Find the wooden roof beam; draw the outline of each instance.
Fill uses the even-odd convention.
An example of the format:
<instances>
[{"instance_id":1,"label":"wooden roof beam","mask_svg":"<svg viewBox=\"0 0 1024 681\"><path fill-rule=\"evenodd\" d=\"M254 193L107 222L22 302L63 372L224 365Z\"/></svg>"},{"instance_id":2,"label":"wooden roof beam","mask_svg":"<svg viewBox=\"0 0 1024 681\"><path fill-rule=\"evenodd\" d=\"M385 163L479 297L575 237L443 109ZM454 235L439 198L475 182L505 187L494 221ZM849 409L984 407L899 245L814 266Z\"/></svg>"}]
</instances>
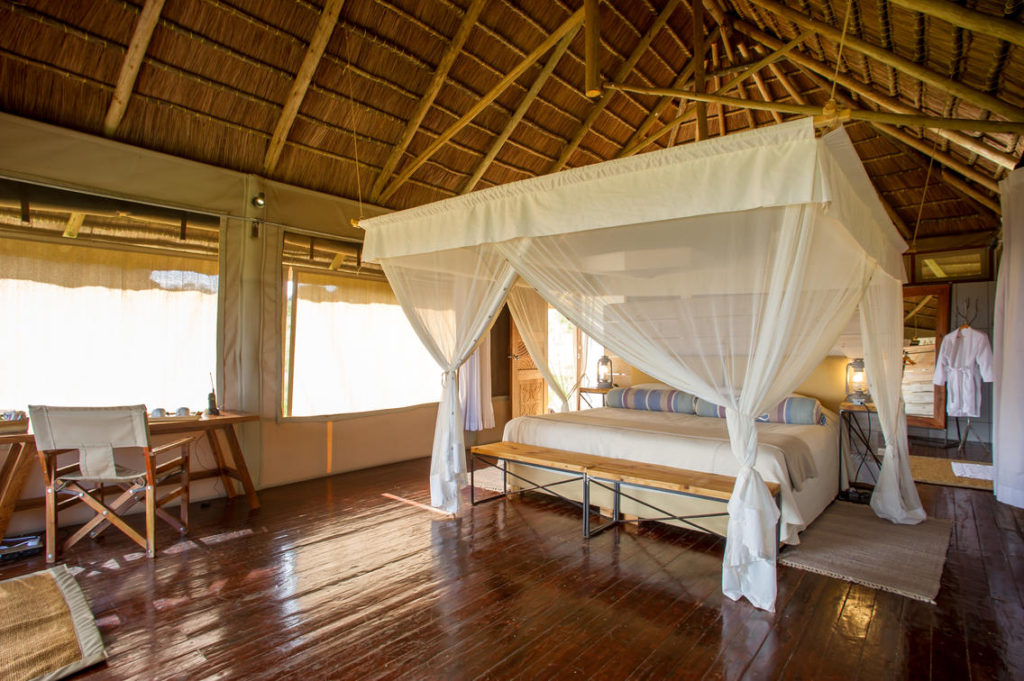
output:
<instances>
[{"instance_id":1,"label":"wooden roof beam","mask_svg":"<svg viewBox=\"0 0 1024 681\"><path fill-rule=\"evenodd\" d=\"M970 185L959 177L945 170L941 172L941 179L953 190L992 212L998 216L1002 215L1000 202L991 198Z\"/></svg>"},{"instance_id":2,"label":"wooden roof beam","mask_svg":"<svg viewBox=\"0 0 1024 681\"><path fill-rule=\"evenodd\" d=\"M850 92L857 94L883 108L896 113L918 114L920 110L847 75L840 73L836 78L836 83ZM1018 160L985 144L982 140L960 132L948 130L939 130L938 134L963 148L1007 169L1013 169ZM790 62L803 68L806 74L821 87L829 88L835 67L798 51L793 51L786 57ZM777 49L783 45L783 41L762 31L749 23L742 21L735 21L733 25L738 31L759 42L769 49Z\"/></svg>"},{"instance_id":3,"label":"wooden roof beam","mask_svg":"<svg viewBox=\"0 0 1024 681\"><path fill-rule=\"evenodd\" d=\"M570 44L576 35L576 31L569 31L558 44L546 63L544 68L523 99L506 126L492 144L488 152L468 179L460 192L462 194L472 191L514 130L521 121L558 63L564 55Z\"/></svg>"},{"instance_id":4,"label":"wooden roof beam","mask_svg":"<svg viewBox=\"0 0 1024 681\"><path fill-rule=\"evenodd\" d=\"M752 74L771 63L780 60L813 34L809 31L805 31L795 39L775 50L748 67L742 72L728 81L714 92L712 96L720 96L728 92ZM631 144L627 140L627 145L616 157L625 157L633 155L649 145L666 133L678 126L691 120L695 115L695 111L691 108L685 113L677 117L649 137L637 140ZM675 90L663 90L659 93L656 89L647 89L647 94L663 94L668 102L682 95L691 94Z\"/></svg>"},{"instance_id":5,"label":"wooden roof beam","mask_svg":"<svg viewBox=\"0 0 1024 681\"><path fill-rule=\"evenodd\" d=\"M729 32L724 32L721 36L721 41L726 55L730 61L736 61L736 57L732 48L729 36ZM741 99L746 100L750 99L745 86L742 80L737 80L736 85L737 93ZM758 127L756 121L750 108L744 108L744 113L751 129ZM758 70L753 70L748 67L743 73L748 77L753 75Z\"/></svg>"},{"instance_id":6,"label":"wooden roof beam","mask_svg":"<svg viewBox=\"0 0 1024 681\"><path fill-rule=\"evenodd\" d=\"M956 172L997 194L999 193L998 186L994 180L946 153L934 148L925 141L917 138L898 128L887 124L871 122L873 126L880 131L942 164L947 168Z\"/></svg>"},{"instance_id":7,"label":"wooden roof beam","mask_svg":"<svg viewBox=\"0 0 1024 681\"><path fill-rule=\"evenodd\" d=\"M327 0L299 70L283 106L264 159L263 170L265 175L271 174L278 163L290 130L329 40L334 30L339 15L345 0Z\"/></svg>"},{"instance_id":8,"label":"wooden roof beam","mask_svg":"<svg viewBox=\"0 0 1024 681\"><path fill-rule=\"evenodd\" d=\"M435 70L426 91L421 97L403 132L399 141L393 148L385 162L372 187L369 196L369 202L376 202L422 122L444 84L450 70L461 51L485 4L485 0L473 0L467 9L457 30Z\"/></svg>"},{"instance_id":9,"label":"wooden roof beam","mask_svg":"<svg viewBox=\"0 0 1024 681\"><path fill-rule=\"evenodd\" d=\"M916 79L950 93L983 109L1004 117L1012 121L1024 121L1024 110L965 84L941 75L917 63L848 33L844 38L840 30L831 25L814 19L774 0L750 0L753 5L760 7L788 20L802 28L812 30L822 36L838 44L842 39L846 47L889 65Z\"/></svg>"},{"instance_id":10,"label":"wooden roof beam","mask_svg":"<svg viewBox=\"0 0 1024 681\"><path fill-rule=\"evenodd\" d=\"M946 0L890 0L893 4L946 21L956 27L964 28L973 32L985 34L1024 48L1024 25L1016 21L976 11Z\"/></svg>"},{"instance_id":11,"label":"wooden roof beam","mask_svg":"<svg viewBox=\"0 0 1024 681\"><path fill-rule=\"evenodd\" d=\"M422 152L404 167L402 171L380 195L380 201L385 201L392 196L399 186L411 177L414 172L466 125L497 98L510 84L516 80L531 66L535 63L569 32L578 30L583 18L583 8L574 13L546 39L504 77L458 120L442 133Z\"/></svg>"},{"instance_id":12,"label":"wooden roof beam","mask_svg":"<svg viewBox=\"0 0 1024 681\"><path fill-rule=\"evenodd\" d=\"M666 24L671 15L679 5L680 0L669 0L650 27L638 43L630 55L620 66L614 74L614 80L617 82L629 76L636 64L649 47L653 40ZM578 147L584 137L592 128L597 118L605 109L615 95L615 91L605 89L600 98L590 109L586 117L547 172L552 173L561 170Z\"/></svg>"},{"instance_id":13,"label":"wooden roof beam","mask_svg":"<svg viewBox=\"0 0 1024 681\"><path fill-rule=\"evenodd\" d=\"M773 98L763 79L760 74L755 72L752 77L758 90L765 101L772 102ZM743 59L749 59L749 52L743 44L738 42L736 47ZM782 119L778 112L772 112L773 117L777 123L782 123Z\"/></svg>"},{"instance_id":14,"label":"wooden roof beam","mask_svg":"<svg viewBox=\"0 0 1024 681\"><path fill-rule=\"evenodd\" d=\"M662 97L651 110L643 122L633 132L621 150L616 156L616 158L626 155L625 150L632 149L636 142L644 137L657 122L660 117L664 112L675 100L670 97ZM672 87L677 88L682 87L691 80L698 58L703 59L704 55L695 54L673 82ZM720 27L716 27L708 37L704 47L710 45L714 46L714 42L720 34Z\"/></svg>"},{"instance_id":15,"label":"wooden roof beam","mask_svg":"<svg viewBox=\"0 0 1024 681\"><path fill-rule=\"evenodd\" d=\"M140 12L119 73L116 86L103 123L103 133L109 137L113 136L123 118L146 52L166 0L147 0Z\"/></svg>"},{"instance_id":16,"label":"wooden roof beam","mask_svg":"<svg viewBox=\"0 0 1024 681\"><path fill-rule=\"evenodd\" d=\"M692 0L692 19L694 54L701 57L694 62L694 79L693 90L700 92L706 92L705 73L705 61L704 56L706 51L704 43L704 0ZM696 109L697 123L695 137L697 142L708 138L707 106L703 103L698 103ZM680 115L683 111L683 102L680 100Z\"/></svg>"}]
</instances>

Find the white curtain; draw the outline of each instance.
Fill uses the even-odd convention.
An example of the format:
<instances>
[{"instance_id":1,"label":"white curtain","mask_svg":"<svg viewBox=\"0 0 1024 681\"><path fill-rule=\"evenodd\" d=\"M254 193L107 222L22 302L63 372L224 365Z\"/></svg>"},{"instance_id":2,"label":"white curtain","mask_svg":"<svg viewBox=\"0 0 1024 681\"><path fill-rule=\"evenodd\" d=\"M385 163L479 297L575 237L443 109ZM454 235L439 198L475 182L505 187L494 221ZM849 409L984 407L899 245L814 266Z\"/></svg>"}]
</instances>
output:
<instances>
[{"instance_id":1,"label":"white curtain","mask_svg":"<svg viewBox=\"0 0 1024 681\"><path fill-rule=\"evenodd\" d=\"M754 419L793 390L822 359L854 310L877 264L860 250L851 236L826 216L823 207L809 204L662 222L506 242L496 245L526 281L571 321L639 369L674 386L726 407L733 453L742 465L729 506L730 516L723 583L725 593L734 598L744 595L760 608L772 609L775 595L775 526L779 512L758 472L752 469L758 447Z\"/></svg>"},{"instance_id":2,"label":"white curtain","mask_svg":"<svg viewBox=\"0 0 1024 681\"><path fill-rule=\"evenodd\" d=\"M434 438L430 479L432 505L452 513L458 511L460 490L465 485L466 473L462 415L459 399L457 372L476 347L483 334L488 331L503 302L515 275L509 264L496 253L479 249L463 248L453 250L384 259L380 263L413 328L442 370L442 390Z\"/></svg>"},{"instance_id":3,"label":"white curtain","mask_svg":"<svg viewBox=\"0 0 1024 681\"><path fill-rule=\"evenodd\" d=\"M909 466L906 417L902 395L903 349L903 302L902 283L879 269L866 290L860 305L861 332L866 372L871 396L875 404L886 447L878 482L871 497L871 507L877 515L896 523L915 524L925 519L925 513L921 505Z\"/></svg>"},{"instance_id":4,"label":"white curtain","mask_svg":"<svg viewBox=\"0 0 1024 681\"><path fill-rule=\"evenodd\" d=\"M1024 417L1024 372L1019 367L1020 358L1024 355L1024 169L1016 169L1001 184L1003 223L1002 237L1003 249L998 276L995 309L994 348L994 412L993 435L994 491L997 500L1024 509Z\"/></svg>"},{"instance_id":5,"label":"white curtain","mask_svg":"<svg viewBox=\"0 0 1024 681\"><path fill-rule=\"evenodd\" d=\"M509 291L507 302L512 318L527 349L537 368L547 384L555 392L561 403L560 412L569 412L569 396L575 386L563 384L550 368L548 353L548 335L545 331L548 326L548 303L536 290L522 282L518 282Z\"/></svg>"},{"instance_id":6,"label":"white curtain","mask_svg":"<svg viewBox=\"0 0 1024 681\"><path fill-rule=\"evenodd\" d=\"M466 361L459 371L459 397L462 405L464 431L478 431L494 428L495 424L492 400L491 377L491 342L489 333L485 333L477 349Z\"/></svg>"}]
</instances>

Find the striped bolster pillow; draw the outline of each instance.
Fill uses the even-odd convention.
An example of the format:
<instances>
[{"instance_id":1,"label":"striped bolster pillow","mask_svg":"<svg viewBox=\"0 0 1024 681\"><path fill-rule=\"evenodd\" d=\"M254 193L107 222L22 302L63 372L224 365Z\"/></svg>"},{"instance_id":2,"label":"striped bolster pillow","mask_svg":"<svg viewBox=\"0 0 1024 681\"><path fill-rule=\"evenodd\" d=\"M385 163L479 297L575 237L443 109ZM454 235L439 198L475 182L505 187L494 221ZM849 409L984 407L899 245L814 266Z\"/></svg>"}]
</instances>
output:
<instances>
[{"instance_id":1,"label":"striped bolster pillow","mask_svg":"<svg viewBox=\"0 0 1024 681\"><path fill-rule=\"evenodd\" d=\"M691 394L681 391L669 389L614 388L608 392L605 399L606 407L690 414L694 414L694 399Z\"/></svg>"},{"instance_id":2,"label":"striped bolster pillow","mask_svg":"<svg viewBox=\"0 0 1024 681\"><path fill-rule=\"evenodd\" d=\"M822 410L820 402L814 398L794 395L786 398L771 409L757 418L757 422L779 423L799 425L825 425L827 420ZM695 402L695 413L699 416L725 418L725 407L697 398Z\"/></svg>"}]
</instances>

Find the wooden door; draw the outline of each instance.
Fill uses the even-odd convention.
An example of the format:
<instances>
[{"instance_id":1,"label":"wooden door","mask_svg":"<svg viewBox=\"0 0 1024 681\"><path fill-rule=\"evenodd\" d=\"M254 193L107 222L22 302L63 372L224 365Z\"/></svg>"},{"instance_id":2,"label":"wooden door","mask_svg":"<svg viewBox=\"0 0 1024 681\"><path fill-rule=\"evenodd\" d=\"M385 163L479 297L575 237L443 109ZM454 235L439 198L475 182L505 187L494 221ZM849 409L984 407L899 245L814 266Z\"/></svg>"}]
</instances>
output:
<instances>
[{"instance_id":1,"label":"wooden door","mask_svg":"<svg viewBox=\"0 0 1024 681\"><path fill-rule=\"evenodd\" d=\"M512 417L547 413L548 395L547 385L530 355L514 322L510 322L510 353L511 373L510 390L512 401ZM543 337L537 340L547 343L546 323L543 330Z\"/></svg>"}]
</instances>

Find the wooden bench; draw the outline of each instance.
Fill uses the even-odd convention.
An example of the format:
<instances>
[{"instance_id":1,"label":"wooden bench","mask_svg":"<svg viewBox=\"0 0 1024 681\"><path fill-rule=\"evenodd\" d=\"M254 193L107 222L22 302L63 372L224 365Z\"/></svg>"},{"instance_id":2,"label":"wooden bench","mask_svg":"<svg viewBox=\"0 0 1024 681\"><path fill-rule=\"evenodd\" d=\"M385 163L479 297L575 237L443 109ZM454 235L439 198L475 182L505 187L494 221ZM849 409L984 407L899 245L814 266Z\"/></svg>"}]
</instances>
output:
<instances>
[{"instance_id":1,"label":"wooden bench","mask_svg":"<svg viewBox=\"0 0 1024 681\"><path fill-rule=\"evenodd\" d=\"M583 536L589 537L613 526L628 521L620 513L621 497L629 498L638 504L659 512L662 517L646 517L642 520L677 520L702 531L718 533L693 521L711 517L725 516L727 512L684 515L674 514L623 491L622 486L645 489L728 503L735 483L735 477L657 465L512 442L499 442L471 447L471 503L476 504L506 497L508 493L507 477L511 476L530 485L518 492L544 490L581 507L583 514ZM475 498L474 465L477 459L503 470L503 492L479 501ZM592 483L612 492L613 506L609 522L597 527L591 527L590 490ZM555 482L541 485L497 465L498 460L565 474L565 478ZM583 482L583 502L579 503L550 488L578 480ZM778 506L781 487L777 482L765 482Z\"/></svg>"}]
</instances>

